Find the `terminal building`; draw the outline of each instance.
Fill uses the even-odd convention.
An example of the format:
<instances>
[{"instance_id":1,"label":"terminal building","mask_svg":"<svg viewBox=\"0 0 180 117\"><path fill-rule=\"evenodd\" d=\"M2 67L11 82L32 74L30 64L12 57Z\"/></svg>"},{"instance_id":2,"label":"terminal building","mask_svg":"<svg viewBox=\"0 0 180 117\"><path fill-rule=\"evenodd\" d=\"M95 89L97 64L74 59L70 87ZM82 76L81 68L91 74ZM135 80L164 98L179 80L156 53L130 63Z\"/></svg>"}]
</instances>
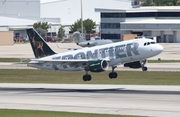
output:
<instances>
[{"instance_id":1,"label":"terminal building","mask_svg":"<svg viewBox=\"0 0 180 117\"><path fill-rule=\"evenodd\" d=\"M164 43L180 43L180 7L178 6L163 6L161 7L139 7L123 9L109 9L97 8L96 7L95 12L100 12L101 24L100 28L101 32L101 38L104 39L111 39L115 41L121 41L122 39L122 35L127 34L136 34L139 36L152 36L157 37L157 42Z\"/></svg>"}]
</instances>

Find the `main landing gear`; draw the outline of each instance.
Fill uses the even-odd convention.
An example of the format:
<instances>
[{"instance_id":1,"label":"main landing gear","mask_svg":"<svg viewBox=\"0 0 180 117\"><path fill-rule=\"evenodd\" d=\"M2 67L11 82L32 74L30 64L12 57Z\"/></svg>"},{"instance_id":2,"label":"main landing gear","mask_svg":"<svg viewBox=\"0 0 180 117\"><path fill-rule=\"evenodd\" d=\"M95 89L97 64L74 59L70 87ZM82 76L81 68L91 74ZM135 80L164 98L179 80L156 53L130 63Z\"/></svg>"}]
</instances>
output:
<instances>
[{"instance_id":1,"label":"main landing gear","mask_svg":"<svg viewBox=\"0 0 180 117\"><path fill-rule=\"evenodd\" d=\"M118 75L115 71L114 73L114 69L118 66L112 66L112 71L113 72L109 73L109 77L110 79L117 78Z\"/></svg>"},{"instance_id":2,"label":"main landing gear","mask_svg":"<svg viewBox=\"0 0 180 117\"><path fill-rule=\"evenodd\" d=\"M117 78L118 74L113 70L118 66L112 66L112 72L109 73L109 77L110 79L114 79ZM91 81L92 78L91 75L88 74L88 70L89 72L88 68L85 68L86 74L81 78L85 81Z\"/></svg>"},{"instance_id":3,"label":"main landing gear","mask_svg":"<svg viewBox=\"0 0 180 117\"><path fill-rule=\"evenodd\" d=\"M87 73L83 76L83 80L86 81L90 81L92 79L91 75L88 74L88 71L85 72Z\"/></svg>"},{"instance_id":4,"label":"main landing gear","mask_svg":"<svg viewBox=\"0 0 180 117\"><path fill-rule=\"evenodd\" d=\"M91 75L88 74L89 69L87 68L85 68L86 73L83 77L83 80L86 81L90 81L92 79Z\"/></svg>"}]
</instances>

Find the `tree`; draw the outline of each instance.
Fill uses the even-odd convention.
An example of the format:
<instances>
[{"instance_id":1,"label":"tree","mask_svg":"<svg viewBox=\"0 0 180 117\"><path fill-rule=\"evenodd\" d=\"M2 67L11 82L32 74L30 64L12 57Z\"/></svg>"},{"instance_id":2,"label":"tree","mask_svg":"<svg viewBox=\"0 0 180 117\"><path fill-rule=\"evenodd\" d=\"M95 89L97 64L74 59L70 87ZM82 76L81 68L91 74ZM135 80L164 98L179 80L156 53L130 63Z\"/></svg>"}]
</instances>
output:
<instances>
[{"instance_id":1,"label":"tree","mask_svg":"<svg viewBox=\"0 0 180 117\"><path fill-rule=\"evenodd\" d=\"M47 33L47 31L46 30L41 28L37 28L36 31L43 37L45 37Z\"/></svg>"},{"instance_id":2,"label":"tree","mask_svg":"<svg viewBox=\"0 0 180 117\"><path fill-rule=\"evenodd\" d=\"M88 19L87 19L83 21L83 24L85 28L87 33L92 33L96 27L96 23L94 22L92 21L94 20Z\"/></svg>"},{"instance_id":3,"label":"tree","mask_svg":"<svg viewBox=\"0 0 180 117\"><path fill-rule=\"evenodd\" d=\"M64 36L65 32L64 27L61 26L58 31L58 37L62 38Z\"/></svg>"},{"instance_id":4,"label":"tree","mask_svg":"<svg viewBox=\"0 0 180 117\"><path fill-rule=\"evenodd\" d=\"M35 29L40 28L46 30L47 32L50 27L48 24L48 22L37 22L33 24L33 26Z\"/></svg>"},{"instance_id":5,"label":"tree","mask_svg":"<svg viewBox=\"0 0 180 117\"><path fill-rule=\"evenodd\" d=\"M142 5L145 6L180 6L180 0L146 0L146 2Z\"/></svg>"},{"instance_id":6,"label":"tree","mask_svg":"<svg viewBox=\"0 0 180 117\"><path fill-rule=\"evenodd\" d=\"M35 28L37 32L43 37L45 37L48 31L48 30L50 27L48 24L48 22L37 22L33 24L34 30Z\"/></svg>"},{"instance_id":7,"label":"tree","mask_svg":"<svg viewBox=\"0 0 180 117\"><path fill-rule=\"evenodd\" d=\"M154 6L154 4L153 0L148 0L142 5L145 6Z\"/></svg>"},{"instance_id":8,"label":"tree","mask_svg":"<svg viewBox=\"0 0 180 117\"><path fill-rule=\"evenodd\" d=\"M83 32L91 33L95 30L92 30L96 28L96 23L91 19L87 19L83 21ZM81 33L81 19L78 19L75 23L71 25L70 30L71 32L80 31Z\"/></svg>"}]
</instances>

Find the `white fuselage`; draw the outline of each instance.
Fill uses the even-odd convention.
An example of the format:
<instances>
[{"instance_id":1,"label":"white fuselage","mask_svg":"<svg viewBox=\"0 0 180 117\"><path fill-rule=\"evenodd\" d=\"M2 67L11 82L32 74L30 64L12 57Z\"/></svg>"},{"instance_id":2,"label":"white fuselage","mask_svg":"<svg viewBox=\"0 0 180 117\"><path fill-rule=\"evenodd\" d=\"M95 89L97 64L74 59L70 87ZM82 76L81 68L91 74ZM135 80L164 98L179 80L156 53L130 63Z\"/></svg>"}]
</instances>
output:
<instances>
[{"instance_id":1,"label":"white fuselage","mask_svg":"<svg viewBox=\"0 0 180 117\"><path fill-rule=\"evenodd\" d=\"M89 59L93 59L98 60L98 59L102 60L104 59L109 60L109 66L114 66L125 63L136 61L140 61L140 60L149 58L155 56L159 54L163 51L163 47L160 45L149 39L135 39L131 40L125 41L120 42L103 45L91 47L88 47L73 51L68 52L60 53L53 55L41 58L38 60L42 60L46 61L47 60L49 62L43 62L43 63L35 61L32 60L28 65L28 66L42 69L54 70L67 71L75 71L84 70L84 68L82 67L76 66L78 67L71 66L71 64L64 63L59 64L58 62L54 63L50 62L51 60L53 61L54 60L58 61L59 60L70 60L74 59L78 60Z\"/></svg>"}]
</instances>

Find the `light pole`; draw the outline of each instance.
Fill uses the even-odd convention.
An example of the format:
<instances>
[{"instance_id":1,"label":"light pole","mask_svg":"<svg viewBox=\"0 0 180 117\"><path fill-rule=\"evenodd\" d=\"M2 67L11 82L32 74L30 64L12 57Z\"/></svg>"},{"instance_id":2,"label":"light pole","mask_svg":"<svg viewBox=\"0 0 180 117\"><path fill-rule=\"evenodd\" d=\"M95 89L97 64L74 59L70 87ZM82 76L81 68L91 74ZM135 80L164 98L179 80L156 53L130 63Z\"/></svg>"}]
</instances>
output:
<instances>
[{"instance_id":1,"label":"light pole","mask_svg":"<svg viewBox=\"0 0 180 117\"><path fill-rule=\"evenodd\" d=\"M50 22L50 36L52 39L52 24Z\"/></svg>"},{"instance_id":2,"label":"light pole","mask_svg":"<svg viewBox=\"0 0 180 117\"><path fill-rule=\"evenodd\" d=\"M83 9L82 4L82 0L80 0L81 4L81 32L83 38Z\"/></svg>"}]
</instances>

